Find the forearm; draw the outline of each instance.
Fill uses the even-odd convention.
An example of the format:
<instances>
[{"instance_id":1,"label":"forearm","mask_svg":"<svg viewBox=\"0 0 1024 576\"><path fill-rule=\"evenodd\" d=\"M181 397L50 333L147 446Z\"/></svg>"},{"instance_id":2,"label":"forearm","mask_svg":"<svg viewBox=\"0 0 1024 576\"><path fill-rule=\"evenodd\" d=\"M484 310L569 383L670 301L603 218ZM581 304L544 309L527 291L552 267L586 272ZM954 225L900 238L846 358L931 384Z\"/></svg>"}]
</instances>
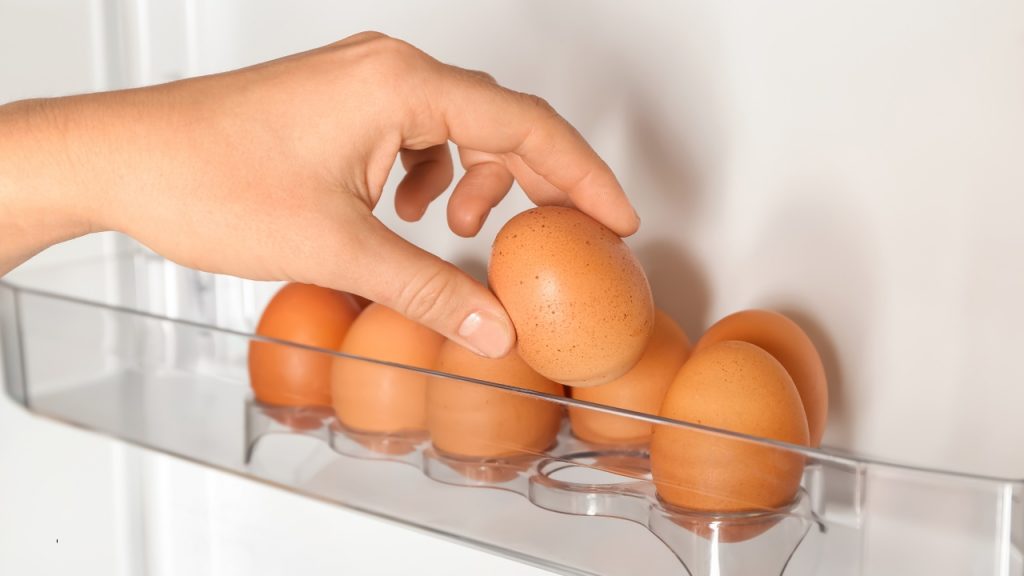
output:
<instances>
[{"instance_id":1,"label":"forearm","mask_svg":"<svg viewBox=\"0 0 1024 576\"><path fill-rule=\"evenodd\" d=\"M79 185L74 156L60 103L56 100L29 100L0 106L0 275L4 274L42 250L54 244L88 233L92 227L84 207L88 203L84 186Z\"/></svg>"}]
</instances>

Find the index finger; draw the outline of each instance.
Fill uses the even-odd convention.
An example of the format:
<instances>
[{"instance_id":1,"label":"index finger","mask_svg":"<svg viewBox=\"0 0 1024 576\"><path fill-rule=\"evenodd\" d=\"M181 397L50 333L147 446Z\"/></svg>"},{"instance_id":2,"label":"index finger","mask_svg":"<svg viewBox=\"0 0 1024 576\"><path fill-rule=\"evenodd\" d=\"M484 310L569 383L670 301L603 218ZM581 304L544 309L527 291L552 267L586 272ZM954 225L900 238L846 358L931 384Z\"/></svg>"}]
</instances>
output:
<instances>
[{"instance_id":1,"label":"index finger","mask_svg":"<svg viewBox=\"0 0 1024 576\"><path fill-rule=\"evenodd\" d=\"M506 89L480 76L452 66L446 66L450 73L445 75L441 108L450 139L461 146L495 154L516 154L534 172L565 193L574 205L621 236L632 235L639 228L639 218L611 170L579 133L542 98Z\"/></svg>"}]
</instances>

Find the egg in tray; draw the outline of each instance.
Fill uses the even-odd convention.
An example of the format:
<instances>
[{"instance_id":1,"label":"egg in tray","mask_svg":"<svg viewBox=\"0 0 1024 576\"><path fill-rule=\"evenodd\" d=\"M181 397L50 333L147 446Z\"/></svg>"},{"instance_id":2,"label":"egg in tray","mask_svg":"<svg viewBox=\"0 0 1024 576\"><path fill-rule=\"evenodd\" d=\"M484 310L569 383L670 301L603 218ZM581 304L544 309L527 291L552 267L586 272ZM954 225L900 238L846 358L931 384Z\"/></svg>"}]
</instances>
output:
<instances>
[{"instance_id":1,"label":"egg in tray","mask_svg":"<svg viewBox=\"0 0 1024 576\"><path fill-rule=\"evenodd\" d=\"M426 476L447 484L490 487L516 492L541 508L569 514L617 517L644 525L671 549L691 574L782 573L794 550L810 531L822 528L812 509L813 470L805 470L805 449L819 446L827 414L827 388L822 363L810 339L790 318L768 310L739 311L717 322L694 344L668 315L656 308L644 271L625 243L601 224L571 208L541 206L510 219L495 239L488 271L489 286L507 310L519 336L516 348L502 359L486 359L374 302L364 307L351 295L310 285L288 284L268 303L249 349L249 374L255 400L248 406L249 453L266 433L286 432L319 437L344 457L396 461L420 468Z\"/></svg>"}]
</instances>

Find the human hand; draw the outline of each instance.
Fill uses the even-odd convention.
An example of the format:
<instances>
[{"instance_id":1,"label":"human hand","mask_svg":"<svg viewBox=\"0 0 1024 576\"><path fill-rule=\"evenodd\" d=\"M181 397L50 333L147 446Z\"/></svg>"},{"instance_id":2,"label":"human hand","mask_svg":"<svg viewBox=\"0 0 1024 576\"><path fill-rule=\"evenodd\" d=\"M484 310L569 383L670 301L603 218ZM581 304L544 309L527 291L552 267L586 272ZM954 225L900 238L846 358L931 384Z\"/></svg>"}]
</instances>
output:
<instances>
[{"instance_id":1,"label":"human hand","mask_svg":"<svg viewBox=\"0 0 1024 576\"><path fill-rule=\"evenodd\" d=\"M115 230L126 233L167 258L192 268L256 279L297 281L353 292L390 307L469 348L489 356L503 356L516 342L513 325L492 293L452 265L408 243L372 215L397 156L407 171L397 190L394 207L401 218L415 222L454 179L448 141L456 143L466 173L450 195L447 213L450 229L463 237L477 234L489 212L506 194L515 178L534 203L574 205L622 236L634 233L640 222L609 168L566 121L541 99L499 87L488 75L443 64L406 43L375 33L362 33L326 47L236 71L139 89L38 101L28 111L0 113L0 122L21 123L48 153L45 168L50 180L28 186L51 196L49 223L66 227L5 260L8 268L50 243L90 231ZM0 200L31 179L32 161L12 166L0 160ZM0 153L12 146L11 136L0 138ZM36 215L47 214L45 203L37 199ZM29 154L22 140L19 155Z\"/></svg>"}]
</instances>

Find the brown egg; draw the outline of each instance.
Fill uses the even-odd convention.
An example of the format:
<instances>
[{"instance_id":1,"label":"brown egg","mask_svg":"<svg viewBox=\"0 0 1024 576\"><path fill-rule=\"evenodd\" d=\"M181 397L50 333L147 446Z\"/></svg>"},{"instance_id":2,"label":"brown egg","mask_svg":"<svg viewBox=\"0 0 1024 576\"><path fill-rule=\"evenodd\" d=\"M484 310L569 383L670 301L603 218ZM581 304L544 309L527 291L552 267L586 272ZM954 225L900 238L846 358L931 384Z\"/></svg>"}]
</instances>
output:
<instances>
[{"instance_id":1,"label":"brown egg","mask_svg":"<svg viewBox=\"0 0 1024 576\"><path fill-rule=\"evenodd\" d=\"M420 372L349 358L335 358L331 375L333 404L336 415L343 425L360 432L389 433L424 430L426 426L426 388L428 376ZM380 304L374 303L368 306L353 324L339 349L343 353L425 369L432 368L444 338L435 332Z\"/></svg>"},{"instance_id":2,"label":"brown egg","mask_svg":"<svg viewBox=\"0 0 1024 576\"><path fill-rule=\"evenodd\" d=\"M488 458L511 457L540 454L554 444L563 412L561 404L479 384L438 377L430 380L427 397L428 426L434 446L444 453L470 458ZM484 358L448 340L441 348L436 367L439 371L507 385L562 397L562 386L536 373L513 351L501 359Z\"/></svg>"},{"instance_id":3,"label":"brown egg","mask_svg":"<svg viewBox=\"0 0 1024 576\"><path fill-rule=\"evenodd\" d=\"M528 210L512 218L496 236L488 269L488 276L491 287L509 313L518 334L518 351L524 361L546 378L571 386L592 386L609 382L625 374L643 354L654 324L654 306L648 281L639 263L621 238L604 226L583 213L571 208L549 206Z\"/></svg>"},{"instance_id":4,"label":"brown egg","mask_svg":"<svg viewBox=\"0 0 1024 576\"><path fill-rule=\"evenodd\" d=\"M336 350L361 310L349 294L307 284L289 283L279 290L267 305L259 322L256 334L327 350ZM330 375L332 358L328 354L276 343L252 340L249 347L248 364L251 384L256 398L263 403L281 406L331 406Z\"/></svg>"},{"instance_id":5,"label":"brown egg","mask_svg":"<svg viewBox=\"0 0 1024 576\"><path fill-rule=\"evenodd\" d=\"M663 399L674 378L689 355L690 343L682 329L663 311L657 309L653 333L645 351L638 363L627 373L614 381L597 386L572 389L572 396L581 400L654 415L658 414ZM594 410L570 407L569 414L574 435L585 441L599 444L616 445L640 444L648 442L652 431L652 424L623 416L604 413Z\"/></svg>"},{"instance_id":6,"label":"brown egg","mask_svg":"<svg viewBox=\"0 0 1024 576\"><path fill-rule=\"evenodd\" d=\"M763 444L684 427L657 425L652 436L650 452L653 479L660 497L668 503L685 509L721 513L772 510L790 503L798 490L805 460L800 454ZM694 352L675 378L665 398L661 411L662 417L804 446L808 445L808 428L800 398L789 375L778 361L762 349L746 342L725 341ZM754 535L748 532L732 534L737 539Z\"/></svg>"},{"instance_id":7,"label":"brown egg","mask_svg":"<svg viewBox=\"0 0 1024 576\"><path fill-rule=\"evenodd\" d=\"M364 309L370 305L372 301L364 297L359 295L354 294L352 295L356 302L360 307L362 309Z\"/></svg>"},{"instance_id":8,"label":"brown egg","mask_svg":"<svg viewBox=\"0 0 1024 576\"><path fill-rule=\"evenodd\" d=\"M796 323L784 315L769 310L746 310L729 315L716 323L702 336L696 346L697 351L716 343L728 340L740 340L754 344L771 354L783 365L792 378L800 396L807 416L811 446L819 446L825 430L828 411L828 391L825 371L820 357L812 341Z\"/></svg>"}]
</instances>

